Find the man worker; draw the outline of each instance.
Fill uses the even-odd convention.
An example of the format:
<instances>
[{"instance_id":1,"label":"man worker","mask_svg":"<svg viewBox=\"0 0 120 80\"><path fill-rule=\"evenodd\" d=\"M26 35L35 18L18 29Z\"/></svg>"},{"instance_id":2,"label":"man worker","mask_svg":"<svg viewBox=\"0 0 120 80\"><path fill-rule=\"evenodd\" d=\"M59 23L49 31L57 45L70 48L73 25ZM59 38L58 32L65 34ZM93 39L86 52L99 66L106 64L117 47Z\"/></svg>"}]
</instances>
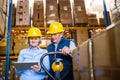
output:
<instances>
[{"instance_id":1,"label":"man worker","mask_svg":"<svg viewBox=\"0 0 120 80\"><path fill-rule=\"evenodd\" d=\"M50 24L49 29L47 33L48 34L52 35L51 36L51 42L47 47L48 52L55 52L57 51L63 53L61 54L63 55L59 54L56 56L63 59L62 60L61 62L62 62L64 67L61 73L60 74L61 80L73 80L73 68L72 57L71 57L67 54L72 54L72 50L76 48L76 47L73 41L70 40L65 38L63 35L64 31L63 25L61 23L57 22L54 22ZM54 60L52 59L54 59L54 55L49 55L50 63L50 67L52 67L52 64ZM52 76L55 76L55 74L52 70L51 68L50 70L50 74L51 72ZM49 80L53 80L50 78L49 76Z\"/></svg>"}]
</instances>

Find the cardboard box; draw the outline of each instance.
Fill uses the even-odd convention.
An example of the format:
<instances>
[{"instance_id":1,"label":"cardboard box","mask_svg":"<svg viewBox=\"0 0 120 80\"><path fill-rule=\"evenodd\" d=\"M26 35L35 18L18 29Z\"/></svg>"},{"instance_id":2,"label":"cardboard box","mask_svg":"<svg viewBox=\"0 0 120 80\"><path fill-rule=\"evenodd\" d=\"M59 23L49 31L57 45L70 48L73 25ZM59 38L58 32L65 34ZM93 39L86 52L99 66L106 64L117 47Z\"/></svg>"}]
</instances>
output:
<instances>
[{"instance_id":1,"label":"cardboard box","mask_svg":"<svg viewBox=\"0 0 120 80\"><path fill-rule=\"evenodd\" d=\"M94 19L95 18L91 19L93 18L88 18L88 25L91 26L98 26L98 22L96 18Z\"/></svg>"},{"instance_id":2,"label":"cardboard box","mask_svg":"<svg viewBox=\"0 0 120 80\"><path fill-rule=\"evenodd\" d=\"M18 0L16 12L16 25L22 25L20 26L27 25L27 26L30 25L30 21L29 8L29 0L22 1Z\"/></svg>"},{"instance_id":3,"label":"cardboard box","mask_svg":"<svg viewBox=\"0 0 120 80\"><path fill-rule=\"evenodd\" d=\"M88 23L88 17L86 13L86 11L82 11L78 12L79 11L75 11L74 14L75 21L75 25L87 25Z\"/></svg>"},{"instance_id":4,"label":"cardboard box","mask_svg":"<svg viewBox=\"0 0 120 80\"><path fill-rule=\"evenodd\" d=\"M50 23L51 24L53 22L58 21L58 9L57 0L51 0L53 1L46 0L46 24L48 27Z\"/></svg>"},{"instance_id":5,"label":"cardboard box","mask_svg":"<svg viewBox=\"0 0 120 80\"><path fill-rule=\"evenodd\" d=\"M44 14L43 1L36 1L34 2L33 13L33 26L42 27L44 26Z\"/></svg>"}]
</instances>

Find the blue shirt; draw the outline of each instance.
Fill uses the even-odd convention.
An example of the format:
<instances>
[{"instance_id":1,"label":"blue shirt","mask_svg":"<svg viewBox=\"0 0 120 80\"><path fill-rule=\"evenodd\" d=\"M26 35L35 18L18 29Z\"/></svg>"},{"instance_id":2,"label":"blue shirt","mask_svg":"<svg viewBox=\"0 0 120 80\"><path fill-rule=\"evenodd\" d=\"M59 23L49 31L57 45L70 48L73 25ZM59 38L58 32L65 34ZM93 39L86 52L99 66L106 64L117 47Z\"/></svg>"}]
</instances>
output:
<instances>
[{"instance_id":1,"label":"blue shirt","mask_svg":"<svg viewBox=\"0 0 120 80\"><path fill-rule=\"evenodd\" d=\"M17 62L29 62L27 61L34 62L38 62L39 66L40 64L40 59L43 54L47 53L47 50L46 50L39 48L34 49L31 47L21 50L19 55L18 58ZM45 76L45 72L42 68L40 71L41 72L35 72L35 71L31 69L26 69L28 70L22 70L20 71L16 70L17 75L18 74L21 74L20 79L21 80L44 80ZM47 55L43 60L43 63L47 69L48 71L50 67L49 58Z\"/></svg>"}]
</instances>

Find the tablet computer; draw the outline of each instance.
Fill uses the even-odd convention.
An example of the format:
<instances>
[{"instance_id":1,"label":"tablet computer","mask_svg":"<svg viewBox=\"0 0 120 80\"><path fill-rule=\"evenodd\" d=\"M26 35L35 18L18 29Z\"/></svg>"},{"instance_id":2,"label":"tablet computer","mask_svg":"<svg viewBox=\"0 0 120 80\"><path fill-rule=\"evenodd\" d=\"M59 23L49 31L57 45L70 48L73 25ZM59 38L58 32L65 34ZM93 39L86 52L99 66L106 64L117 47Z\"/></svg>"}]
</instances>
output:
<instances>
[{"instance_id":1,"label":"tablet computer","mask_svg":"<svg viewBox=\"0 0 120 80\"><path fill-rule=\"evenodd\" d=\"M38 65L38 62L13 62L14 65L17 70L20 70L31 69L31 66L36 65Z\"/></svg>"}]
</instances>

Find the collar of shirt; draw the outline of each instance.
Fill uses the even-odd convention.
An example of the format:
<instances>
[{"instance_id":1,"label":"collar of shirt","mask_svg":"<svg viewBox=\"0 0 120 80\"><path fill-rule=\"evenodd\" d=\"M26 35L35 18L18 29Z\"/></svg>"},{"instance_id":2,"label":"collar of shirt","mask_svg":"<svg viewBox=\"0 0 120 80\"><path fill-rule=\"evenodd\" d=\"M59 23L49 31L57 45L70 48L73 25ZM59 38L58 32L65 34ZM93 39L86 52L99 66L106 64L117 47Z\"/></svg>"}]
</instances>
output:
<instances>
[{"instance_id":1,"label":"collar of shirt","mask_svg":"<svg viewBox=\"0 0 120 80\"><path fill-rule=\"evenodd\" d=\"M41 51L39 47L34 48L31 46L27 49L31 52L36 52Z\"/></svg>"},{"instance_id":2,"label":"collar of shirt","mask_svg":"<svg viewBox=\"0 0 120 80\"><path fill-rule=\"evenodd\" d=\"M30 55L35 56L40 54L41 50L39 47L33 48L31 45L28 49L29 56Z\"/></svg>"},{"instance_id":3,"label":"collar of shirt","mask_svg":"<svg viewBox=\"0 0 120 80\"><path fill-rule=\"evenodd\" d=\"M34 48L31 46L28 48L31 50L38 50L40 48L38 47Z\"/></svg>"}]
</instances>

